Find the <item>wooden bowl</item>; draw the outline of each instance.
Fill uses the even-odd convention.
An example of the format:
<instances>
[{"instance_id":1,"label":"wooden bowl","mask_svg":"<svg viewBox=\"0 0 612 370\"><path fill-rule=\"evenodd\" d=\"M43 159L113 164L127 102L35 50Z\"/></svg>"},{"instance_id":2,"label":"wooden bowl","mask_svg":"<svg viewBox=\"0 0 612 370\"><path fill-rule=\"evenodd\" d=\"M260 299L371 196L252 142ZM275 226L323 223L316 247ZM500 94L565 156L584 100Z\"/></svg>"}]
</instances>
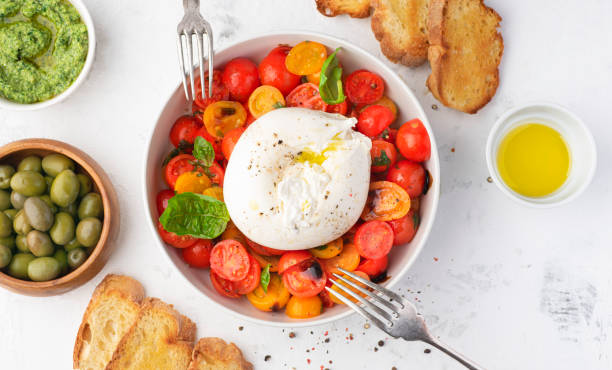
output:
<instances>
[{"instance_id":1,"label":"wooden bowl","mask_svg":"<svg viewBox=\"0 0 612 370\"><path fill-rule=\"evenodd\" d=\"M25 139L8 144L0 148L0 163L8 163L16 166L21 159L30 155L44 156L51 153L63 154L74 161L76 165L76 172L85 173L92 179L94 191L100 194L103 204L104 216L100 238L96 246L83 264L73 271L54 280L39 282L28 281L14 278L0 271L0 286L17 293L33 296L47 296L60 294L80 286L95 276L102 268L107 261L114 247L119 230L119 205L115 191L105 171L90 157L80 150L68 144L58 141L46 139Z\"/></svg>"}]
</instances>

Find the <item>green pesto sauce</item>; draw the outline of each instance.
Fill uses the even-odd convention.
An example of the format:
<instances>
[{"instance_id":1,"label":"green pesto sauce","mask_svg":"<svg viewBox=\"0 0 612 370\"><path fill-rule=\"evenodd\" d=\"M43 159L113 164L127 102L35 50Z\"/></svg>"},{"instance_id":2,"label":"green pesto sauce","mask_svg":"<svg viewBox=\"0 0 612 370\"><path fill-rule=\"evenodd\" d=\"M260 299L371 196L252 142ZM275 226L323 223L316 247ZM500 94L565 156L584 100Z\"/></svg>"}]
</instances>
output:
<instances>
[{"instance_id":1,"label":"green pesto sauce","mask_svg":"<svg viewBox=\"0 0 612 370\"><path fill-rule=\"evenodd\" d=\"M88 31L77 10L67 0L0 0L0 96L16 103L28 104L48 100L66 90L76 79L84 66L88 50Z\"/></svg>"}]
</instances>

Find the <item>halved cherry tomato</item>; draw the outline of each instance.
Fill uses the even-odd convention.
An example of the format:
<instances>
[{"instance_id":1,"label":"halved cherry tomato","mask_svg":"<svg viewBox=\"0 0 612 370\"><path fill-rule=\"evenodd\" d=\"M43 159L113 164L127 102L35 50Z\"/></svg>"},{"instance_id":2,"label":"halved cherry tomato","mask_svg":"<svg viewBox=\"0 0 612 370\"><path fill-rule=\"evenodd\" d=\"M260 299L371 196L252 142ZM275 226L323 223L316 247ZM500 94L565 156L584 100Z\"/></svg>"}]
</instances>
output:
<instances>
[{"instance_id":1,"label":"halved cherry tomato","mask_svg":"<svg viewBox=\"0 0 612 370\"><path fill-rule=\"evenodd\" d=\"M246 277L238 282L238 288L237 292L240 294L247 294L255 290L260 283L260 278L261 268L257 260L253 256L249 255L250 261L250 265L248 273Z\"/></svg>"},{"instance_id":2,"label":"halved cherry tomato","mask_svg":"<svg viewBox=\"0 0 612 370\"><path fill-rule=\"evenodd\" d=\"M357 268L360 261L360 256L354 244L348 243L344 243L342 252L338 256L328 259L321 260L321 262L325 267L326 271L331 274L332 273L343 273L337 268L342 268L348 271L353 271Z\"/></svg>"},{"instance_id":3,"label":"halved cherry tomato","mask_svg":"<svg viewBox=\"0 0 612 370\"><path fill-rule=\"evenodd\" d=\"M222 76L223 84L228 88L232 99L241 102L246 102L251 94L260 84L258 70L256 64L247 58L236 58L227 63L224 69Z\"/></svg>"},{"instance_id":4,"label":"halved cherry tomato","mask_svg":"<svg viewBox=\"0 0 612 370\"><path fill-rule=\"evenodd\" d=\"M280 259L279 266L279 273L282 273L290 267L299 263L305 260L313 258L312 254L306 250L298 250L296 251L290 251L283 254Z\"/></svg>"},{"instance_id":5,"label":"halved cherry tomato","mask_svg":"<svg viewBox=\"0 0 612 370\"><path fill-rule=\"evenodd\" d=\"M247 242L246 238L235 225L231 220L227 223L227 225L225 231L223 232L221 236L221 240L225 240L229 239L237 241L243 245L243 246L247 244Z\"/></svg>"},{"instance_id":6,"label":"halved cherry tomato","mask_svg":"<svg viewBox=\"0 0 612 370\"><path fill-rule=\"evenodd\" d=\"M249 251L251 254L257 261L261 267L261 268L265 268L268 265L270 265L269 271L273 272L277 272L279 267L280 261L280 256L275 255L269 256L271 255L265 255L259 254L254 251L251 248Z\"/></svg>"},{"instance_id":7,"label":"halved cherry tomato","mask_svg":"<svg viewBox=\"0 0 612 370\"><path fill-rule=\"evenodd\" d=\"M383 140L386 141L395 145L395 143L397 135L398 130L390 127L388 127L373 139Z\"/></svg>"},{"instance_id":8,"label":"halved cherry tomato","mask_svg":"<svg viewBox=\"0 0 612 370\"><path fill-rule=\"evenodd\" d=\"M357 304L358 300L347 293L342 292L338 286L333 285L331 289L348 299ZM352 272L363 279L370 280L369 276L365 273L361 271L357 270ZM346 288L359 295L365 298L367 297L367 295L358 291L357 289L354 289L349 286L345 285ZM333 294L330 293L329 295L332 301L337 304L345 304ZM363 288L368 288L365 284L355 281L355 285L356 284ZM346 274L342 274L342 276L350 281L351 279ZM343 282L339 280L338 284L343 284Z\"/></svg>"},{"instance_id":9,"label":"halved cherry tomato","mask_svg":"<svg viewBox=\"0 0 612 370\"><path fill-rule=\"evenodd\" d=\"M325 259L333 258L342 252L343 246L343 239L339 238L324 245L317 247L309 249L310 253L318 258Z\"/></svg>"},{"instance_id":10,"label":"halved cherry tomato","mask_svg":"<svg viewBox=\"0 0 612 370\"><path fill-rule=\"evenodd\" d=\"M193 102L203 111L211 104L218 101L228 100L230 97L229 89L222 83L222 72L218 70L214 70L213 73L212 97L208 97L208 79L209 73L205 72L205 85L204 87L205 91L204 98L202 92L201 80L198 75L194 80L196 92L196 96Z\"/></svg>"},{"instance_id":11,"label":"halved cherry tomato","mask_svg":"<svg viewBox=\"0 0 612 370\"><path fill-rule=\"evenodd\" d=\"M359 115L356 127L358 131L369 137L373 137L380 134L384 130L393 122L393 114L390 109L381 105L371 105L362 111Z\"/></svg>"},{"instance_id":12,"label":"halved cherry tomato","mask_svg":"<svg viewBox=\"0 0 612 370\"><path fill-rule=\"evenodd\" d=\"M377 181L370 184L369 192L367 201L361 216L364 221L373 221L371 220L387 221L400 218L406 215L410 209L410 198L405 190L395 183L387 181Z\"/></svg>"},{"instance_id":13,"label":"halved cherry tomato","mask_svg":"<svg viewBox=\"0 0 612 370\"><path fill-rule=\"evenodd\" d=\"M275 48L263 59L258 68L260 79L262 85L269 85L279 89L283 96L288 94L292 90L300 83L301 76L292 73L287 70L285 63L286 58L292 47L285 45L280 45ZM258 118L258 116L252 111L253 115Z\"/></svg>"},{"instance_id":14,"label":"halved cherry tomato","mask_svg":"<svg viewBox=\"0 0 612 370\"><path fill-rule=\"evenodd\" d=\"M346 115L348 110L348 104L346 100L343 102L338 104L328 105L326 111L330 113L336 113L347 116Z\"/></svg>"},{"instance_id":15,"label":"halved cherry tomato","mask_svg":"<svg viewBox=\"0 0 612 370\"><path fill-rule=\"evenodd\" d=\"M212 182L222 187L223 186L224 178L224 170L217 162L213 162L211 166L207 168L206 174L208 175Z\"/></svg>"},{"instance_id":16,"label":"halved cherry tomato","mask_svg":"<svg viewBox=\"0 0 612 370\"><path fill-rule=\"evenodd\" d=\"M316 258L310 258L290 267L282 273L283 281L284 284L292 295L299 297L310 297L318 295L324 288L327 280L327 275L324 269Z\"/></svg>"},{"instance_id":17,"label":"halved cherry tomato","mask_svg":"<svg viewBox=\"0 0 612 370\"><path fill-rule=\"evenodd\" d=\"M277 311L285 307L291 296L287 288L283 285L281 277L277 274L273 273L270 276L270 280L266 290L260 285L253 291L247 294L247 298L252 305L258 309L266 312Z\"/></svg>"},{"instance_id":18,"label":"halved cherry tomato","mask_svg":"<svg viewBox=\"0 0 612 370\"><path fill-rule=\"evenodd\" d=\"M360 226L355 235L355 245L360 255L365 258L372 259L376 259L381 258L389 253L393 245L394 234L390 225L381 221L373 220L375 221L369 221Z\"/></svg>"},{"instance_id":19,"label":"halved cherry tomato","mask_svg":"<svg viewBox=\"0 0 612 370\"><path fill-rule=\"evenodd\" d=\"M160 216L164 211L167 207L169 199L173 197L174 197L175 193L174 191L167 189L159 192L156 197L156 203L158 212Z\"/></svg>"},{"instance_id":20,"label":"halved cherry tomato","mask_svg":"<svg viewBox=\"0 0 612 370\"><path fill-rule=\"evenodd\" d=\"M185 262L189 265L193 267L200 268L206 268L210 266L210 257L211 251L213 247L213 242L209 239L198 239L194 245L190 247L182 249L182 257Z\"/></svg>"},{"instance_id":21,"label":"halved cherry tomato","mask_svg":"<svg viewBox=\"0 0 612 370\"><path fill-rule=\"evenodd\" d=\"M253 91L248 100L248 108L251 113L256 119L268 112L285 106L285 100L283 95L280 90L272 86L262 85Z\"/></svg>"},{"instance_id":22,"label":"halved cherry tomato","mask_svg":"<svg viewBox=\"0 0 612 370\"><path fill-rule=\"evenodd\" d=\"M211 186L203 191L202 194L208 196L209 196L218 200L224 202L223 189L222 187L218 186Z\"/></svg>"},{"instance_id":23,"label":"halved cherry tomato","mask_svg":"<svg viewBox=\"0 0 612 370\"><path fill-rule=\"evenodd\" d=\"M166 166L164 172L164 179L171 189L174 189L177 180L180 175L186 172L190 172L194 170L195 166L193 164L196 158L191 155L187 154L181 154L171 159Z\"/></svg>"},{"instance_id":24,"label":"halved cherry tomato","mask_svg":"<svg viewBox=\"0 0 612 370\"><path fill-rule=\"evenodd\" d=\"M315 295L311 297L303 298L295 296L292 296L287 304L285 312L289 317L301 319L313 317L320 315L322 311L322 302L320 297Z\"/></svg>"},{"instance_id":25,"label":"halved cherry tomato","mask_svg":"<svg viewBox=\"0 0 612 370\"><path fill-rule=\"evenodd\" d=\"M199 130L202 126L202 122L192 115L185 115L178 118L173 125L170 132L170 140L175 147L178 147L181 141L193 144Z\"/></svg>"},{"instance_id":26,"label":"halved cherry tomato","mask_svg":"<svg viewBox=\"0 0 612 370\"><path fill-rule=\"evenodd\" d=\"M239 288L237 282L228 280L223 278L216 273L213 269L210 269L210 276L211 282L214 288L222 295L231 298L238 298L241 296L238 292Z\"/></svg>"},{"instance_id":27,"label":"halved cherry tomato","mask_svg":"<svg viewBox=\"0 0 612 370\"><path fill-rule=\"evenodd\" d=\"M377 259L362 259L356 271L360 271L366 274L371 278L378 276L384 272L387 268L388 264L388 254L382 257Z\"/></svg>"},{"instance_id":28,"label":"halved cherry tomato","mask_svg":"<svg viewBox=\"0 0 612 370\"><path fill-rule=\"evenodd\" d=\"M309 75L320 71L327 57L327 50L325 46L317 42L311 41L303 41L294 46L287 55L285 61L285 65L288 71L297 75Z\"/></svg>"},{"instance_id":29,"label":"halved cherry tomato","mask_svg":"<svg viewBox=\"0 0 612 370\"><path fill-rule=\"evenodd\" d=\"M397 135L396 145L401 154L407 159L417 162L422 162L428 160L431 154L431 142L427 131L422 122L418 119L414 119L403 124L400 128Z\"/></svg>"},{"instance_id":30,"label":"halved cherry tomato","mask_svg":"<svg viewBox=\"0 0 612 370\"><path fill-rule=\"evenodd\" d=\"M403 188L407 192L411 199L420 196L423 192L425 184L425 177L426 175L424 167L419 163L408 160L402 160L391 166L386 178L387 180L397 184Z\"/></svg>"},{"instance_id":31,"label":"halved cherry tomato","mask_svg":"<svg viewBox=\"0 0 612 370\"><path fill-rule=\"evenodd\" d=\"M345 84L345 89L348 99L356 105L371 104L382 98L384 91L384 81L380 76L372 72L365 70L357 70L349 75L346 79Z\"/></svg>"},{"instance_id":32,"label":"halved cherry tomato","mask_svg":"<svg viewBox=\"0 0 612 370\"><path fill-rule=\"evenodd\" d=\"M414 237L418 228L419 222L419 215L411 210L407 215L399 219L388 221L394 233L394 238L393 245L402 245L407 243L411 241Z\"/></svg>"},{"instance_id":33,"label":"halved cherry tomato","mask_svg":"<svg viewBox=\"0 0 612 370\"><path fill-rule=\"evenodd\" d=\"M389 98L387 96L383 96L383 97L371 104L372 105L381 105L386 107L390 109L393 114L393 119L394 121L397 116L397 107L393 101ZM359 110L362 111L371 105L365 105Z\"/></svg>"},{"instance_id":34,"label":"halved cherry tomato","mask_svg":"<svg viewBox=\"0 0 612 370\"><path fill-rule=\"evenodd\" d=\"M177 179L174 188L177 193L183 193L188 192L197 193L201 193L205 190L210 187L211 181L204 173L200 172L195 172L191 171L182 173Z\"/></svg>"},{"instance_id":35,"label":"halved cherry tomato","mask_svg":"<svg viewBox=\"0 0 612 370\"><path fill-rule=\"evenodd\" d=\"M239 127L227 132L222 141L222 145L221 145L223 156L224 154L225 159L229 159L234 148L240 137L245 130L245 127Z\"/></svg>"},{"instance_id":36,"label":"halved cherry tomato","mask_svg":"<svg viewBox=\"0 0 612 370\"><path fill-rule=\"evenodd\" d=\"M159 223L158 221L157 228L160 236L164 242L176 248L187 248L192 246L196 243L197 239L189 235L184 235L180 236L172 232L166 231L160 221Z\"/></svg>"},{"instance_id":37,"label":"halved cherry tomato","mask_svg":"<svg viewBox=\"0 0 612 370\"><path fill-rule=\"evenodd\" d=\"M266 256L277 255L281 255L287 252L283 250L279 250L263 246L247 238L247 244L256 252L262 255Z\"/></svg>"},{"instance_id":38,"label":"halved cherry tomato","mask_svg":"<svg viewBox=\"0 0 612 370\"><path fill-rule=\"evenodd\" d=\"M292 107L298 107L311 109L316 110L327 111L327 105L322 99L319 93L319 90L317 86L311 83L303 83L295 88L286 98L287 106Z\"/></svg>"},{"instance_id":39,"label":"halved cherry tomato","mask_svg":"<svg viewBox=\"0 0 612 370\"><path fill-rule=\"evenodd\" d=\"M204 113L204 124L209 134L217 139L221 139L231 130L244 125L246 121L246 111L241 103L230 101L220 101L211 104L207 107Z\"/></svg>"},{"instance_id":40,"label":"halved cherry tomato","mask_svg":"<svg viewBox=\"0 0 612 370\"><path fill-rule=\"evenodd\" d=\"M245 248L242 244L234 240L223 240L215 245L211 253L210 261L211 267L220 277L232 281L239 281L245 278L249 271L251 259Z\"/></svg>"},{"instance_id":41,"label":"halved cherry tomato","mask_svg":"<svg viewBox=\"0 0 612 370\"><path fill-rule=\"evenodd\" d=\"M371 153L372 165L372 172L384 172L394 164L397 158L397 152L394 145L386 141L382 140L373 140L372 143Z\"/></svg>"}]
</instances>

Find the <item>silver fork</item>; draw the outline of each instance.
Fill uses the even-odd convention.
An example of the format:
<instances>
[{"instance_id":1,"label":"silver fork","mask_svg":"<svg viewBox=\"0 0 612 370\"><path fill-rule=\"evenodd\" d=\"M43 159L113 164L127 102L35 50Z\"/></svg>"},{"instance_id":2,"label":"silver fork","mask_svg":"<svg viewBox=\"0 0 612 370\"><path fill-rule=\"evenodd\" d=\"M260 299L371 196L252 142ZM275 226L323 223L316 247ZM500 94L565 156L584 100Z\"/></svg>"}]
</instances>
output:
<instances>
[{"instance_id":1,"label":"silver fork","mask_svg":"<svg viewBox=\"0 0 612 370\"><path fill-rule=\"evenodd\" d=\"M197 39L196 43L199 55L200 76L200 80L202 88L202 98L204 98L205 82L204 59L204 37L207 37L208 65L209 74L212 74L213 66L213 36L210 24L204 19L200 13L200 0L183 0L183 5L185 14L177 28L177 43L180 71L187 100L192 102L196 95L194 83L193 46L193 36ZM212 76L209 76L208 87L208 95L212 98ZM189 88L188 85L187 75L189 80ZM190 89L191 95L189 93Z\"/></svg>"},{"instance_id":2,"label":"silver fork","mask_svg":"<svg viewBox=\"0 0 612 370\"><path fill-rule=\"evenodd\" d=\"M357 312L394 338L400 337L408 341L420 340L437 348L459 362L467 368L473 370L484 370L484 369L442 343L431 335L426 327L423 317L417 313L415 306L407 300L393 292L343 269L338 268L348 277L372 289L371 291L336 273L332 275L336 278L331 280L334 286L359 301L360 306L338 292L327 287L325 289ZM356 293L355 289L368 297L367 299Z\"/></svg>"}]
</instances>

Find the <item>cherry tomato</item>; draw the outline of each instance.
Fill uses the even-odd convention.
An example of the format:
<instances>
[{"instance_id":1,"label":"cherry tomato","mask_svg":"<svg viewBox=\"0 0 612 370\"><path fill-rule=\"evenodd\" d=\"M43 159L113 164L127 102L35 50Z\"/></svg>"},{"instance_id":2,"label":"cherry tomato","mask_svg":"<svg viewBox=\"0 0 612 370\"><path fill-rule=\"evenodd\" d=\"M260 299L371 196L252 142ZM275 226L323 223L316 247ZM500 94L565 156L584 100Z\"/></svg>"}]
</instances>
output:
<instances>
[{"instance_id":1,"label":"cherry tomato","mask_svg":"<svg viewBox=\"0 0 612 370\"><path fill-rule=\"evenodd\" d=\"M231 154L234 148L240 137L245 130L245 127L238 127L228 132L223 138L221 146L222 152L225 158L229 160Z\"/></svg>"},{"instance_id":2,"label":"cherry tomato","mask_svg":"<svg viewBox=\"0 0 612 370\"><path fill-rule=\"evenodd\" d=\"M403 124L400 128L397 135L396 145L401 154L407 159L417 162L422 162L428 160L431 154L431 142L427 131L422 122L418 119L414 119Z\"/></svg>"},{"instance_id":3,"label":"cherry tomato","mask_svg":"<svg viewBox=\"0 0 612 370\"><path fill-rule=\"evenodd\" d=\"M410 208L410 198L405 190L395 183L387 181L375 181L370 184L368 196L361 218L365 221L370 221L374 220L383 221L387 221L400 218L406 215Z\"/></svg>"},{"instance_id":4,"label":"cherry tomato","mask_svg":"<svg viewBox=\"0 0 612 370\"><path fill-rule=\"evenodd\" d=\"M319 90L317 86L311 83L303 83L295 88L286 98L287 106L292 107L298 107L311 109L316 110L327 111L327 104L324 102L319 94Z\"/></svg>"},{"instance_id":5,"label":"cherry tomato","mask_svg":"<svg viewBox=\"0 0 612 370\"><path fill-rule=\"evenodd\" d=\"M423 192L425 181L426 172L422 165L419 163L408 160L401 160L390 167L386 180L397 184L406 190L411 199L420 196Z\"/></svg>"},{"instance_id":6,"label":"cherry tomato","mask_svg":"<svg viewBox=\"0 0 612 370\"><path fill-rule=\"evenodd\" d=\"M237 292L242 295L250 293L256 289L259 286L260 282L261 267L257 261L253 256L249 255L250 261L250 265L248 273L246 277L238 282L238 288Z\"/></svg>"},{"instance_id":7,"label":"cherry tomato","mask_svg":"<svg viewBox=\"0 0 612 370\"><path fill-rule=\"evenodd\" d=\"M372 172L385 172L388 168L394 164L397 158L397 152L394 145L388 142L381 140L373 140L372 143L371 153L372 165Z\"/></svg>"},{"instance_id":8,"label":"cherry tomato","mask_svg":"<svg viewBox=\"0 0 612 370\"><path fill-rule=\"evenodd\" d=\"M182 257L185 262L189 265L193 267L200 268L206 268L210 266L210 257L211 251L213 247L213 242L209 239L198 239L194 245L190 247L182 249Z\"/></svg>"},{"instance_id":9,"label":"cherry tomato","mask_svg":"<svg viewBox=\"0 0 612 370\"><path fill-rule=\"evenodd\" d=\"M393 231L390 225L384 222L375 220L376 221L369 221L360 226L355 235L355 246L362 257L370 259L378 259L388 254L393 245L393 240L394 236Z\"/></svg>"},{"instance_id":10,"label":"cherry tomato","mask_svg":"<svg viewBox=\"0 0 612 370\"><path fill-rule=\"evenodd\" d=\"M272 255L273 256L262 255L257 253L251 249L249 251L254 258L256 259L259 264L261 268L265 268L268 265L270 265L269 270L271 272L277 272L280 261L280 256L276 256Z\"/></svg>"},{"instance_id":11,"label":"cherry tomato","mask_svg":"<svg viewBox=\"0 0 612 370\"><path fill-rule=\"evenodd\" d=\"M352 271L356 269L360 261L360 256L354 244L348 243L344 243L343 248L340 254L334 257L326 259L321 260L321 263L325 266L325 270L331 273L342 273L338 268L342 268L348 271Z\"/></svg>"},{"instance_id":12,"label":"cherry tomato","mask_svg":"<svg viewBox=\"0 0 612 370\"><path fill-rule=\"evenodd\" d=\"M393 144L395 144L396 139L398 130L393 128L388 127L373 139L383 140Z\"/></svg>"},{"instance_id":13,"label":"cherry tomato","mask_svg":"<svg viewBox=\"0 0 612 370\"><path fill-rule=\"evenodd\" d=\"M241 243L243 246L247 244L247 242L246 238L242 233L235 225L231 220L227 223L227 225L225 231L223 232L221 236L221 240L232 239L237 241Z\"/></svg>"},{"instance_id":14,"label":"cherry tomato","mask_svg":"<svg viewBox=\"0 0 612 370\"><path fill-rule=\"evenodd\" d=\"M196 193L201 193L205 190L210 187L211 183L210 179L206 176L205 176L200 172L185 172L178 177L175 184L174 190L178 193L183 193L187 192Z\"/></svg>"},{"instance_id":15,"label":"cherry tomato","mask_svg":"<svg viewBox=\"0 0 612 370\"><path fill-rule=\"evenodd\" d=\"M283 254L280 259L279 266L279 273L282 273L289 268L305 260L313 258L312 254L305 250L299 250L295 251L290 251Z\"/></svg>"},{"instance_id":16,"label":"cherry tomato","mask_svg":"<svg viewBox=\"0 0 612 370\"><path fill-rule=\"evenodd\" d=\"M241 296L238 292L239 287L237 282L228 280L223 278L217 274L214 270L210 269L210 276L211 282L214 288L222 295L231 298L238 298Z\"/></svg>"},{"instance_id":17,"label":"cherry tomato","mask_svg":"<svg viewBox=\"0 0 612 370\"><path fill-rule=\"evenodd\" d=\"M251 94L260 84L258 70L256 64L247 58L235 58L228 63L225 67L222 76L223 83L228 89L232 99L241 102L246 102Z\"/></svg>"},{"instance_id":18,"label":"cherry tomato","mask_svg":"<svg viewBox=\"0 0 612 370\"><path fill-rule=\"evenodd\" d=\"M207 170L208 170L207 174L213 183L214 183L222 187L223 186L224 176L224 170L218 163L214 162L213 163Z\"/></svg>"},{"instance_id":19,"label":"cherry tomato","mask_svg":"<svg viewBox=\"0 0 612 370\"><path fill-rule=\"evenodd\" d=\"M348 110L348 104L346 100L343 102L338 104L328 105L326 111L330 113L336 113L347 116L346 115Z\"/></svg>"},{"instance_id":20,"label":"cherry tomato","mask_svg":"<svg viewBox=\"0 0 612 370\"><path fill-rule=\"evenodd\" d=\"M263 85L269 85L279 89L283 96L288 94L292 90L300 83L301 77L288 71L285 64L285 60L291 49L291 47L284 45L280 45L275 48L263 59L258 68L260 80ZM256 117L255 112L252 112Z\"/></svg>"},{"instance_id":21,"label":"cherry tomato","mask_svg":"<svg viewBox=\"0 0 612 370\"><path fill-rule=\"evenodd\" d=\"M180 236L174 233L165 230L160 222L158 222L157 227L160 236L164 242L174 247L179 248L187 248L192 246L196 243L197 239L193 238L194 237L188 235L184 235Z\"/></svg>"},{"instance_id":22,"label":"cherry tomato","mask_svg":"<svg viewBox=\"0 0 612 370\"><path fill-rule=\"evenodd\" d=\"M230 97L229 89L222 83L222 72L218 70L214 70L213 73L212 98L208 96L208 87L209 75L207 71L205 74L205 90L204 99L202 96L202 91L201 80L198 75L194 80L196 92L196 96L193 102L203 111L211 104L218 101L228 100Z\"/></svg>"},{"instance_id":23,"label":"cherry tomato","mask_svg":"<svg viewBox=\"0 0 612 370\"><path fill-rule=\"evenodd\" d=\"M393 114L389 108L379 105L371 105L362 111L359 115L356 127L358 131L369 137L373 137L383 132L393 121Z\"/></svg>"},{"instance_id":24,"label":"cherry tomato","mask_svg":"<svg viewBox=\"0 0 612 370\"><path fill-rule=\"evenodd\" d=\"M178 147L180 142L184 141L190 144L193 144L199 130L202 126L202 122L201 122L195 117L191 115L185 115L180 117L179 117L173 125L170 132L170 140L175 147Z\"/></svg>"},{"instance_id":25,"label":"cherry tomato","mask_svg":"<svg viewBox=\"0 0 612 370\"><path fill-rule=\"evenodd\" d=\"M277 274L272 273L270 276L270 280L267 288L264 292L263 286L259 286L253 291L247 294L247 298L251 304L260 310L268 312L277 311L285 307L290 298L290 294L284 285L283 285L281 277Z\"/></svg>"},{"instance_id":26,"label":"cherry tomato","mask_svg":"<svg viewBox=\"0 0 612 370\"><path fill-rule=\"evenodd\" d=\"M319 294L319 298L320 298L322 302L322 306L326 308L330 308L334 306L335 304L332 300L329 293L328 294L327 290L323 289Z\"/></svg>"},{"instance_id":27,"label":"cherry tomato","mask_svg":"<svg viewBox=\"0 0 612 370\"><path fill-rule=\"evenodd\" d=\"M257 253L264 256L282 255L287 252L283 250L279 250L263 246L247 238L247 244Z\"/></svg>"},{"instance_id":28,"label":"cherry tomato","mask_svg":"<svg viewBox=\"0 0 612 370\"><path fill-rule=\"evenodd\" d=\"M298 75L309 75L320 71L327 57L327 50L325 46L317 42L311 41L304 41L299 43L291 49L286 58L285 63L287 70L292 73Z\"/></svg>"},{"instance_id":29,"label":"cherry tomato","mask_svg":"<svg viewBox=\"0 0 612 370\"><path fill-rule=\"evenodd\" d=\"M309 249L310 253L316 257L322 259L327 259L335 257L342 252L344 242L342 238L339 238L321 246Z\"/></svg>"},{"instance_id":30,"label":"cherry tomato","mask_svg":"<svg viewBox=\"0 0 612 370\"><path fill-rule=\"evenodd\" d=\"M384 91L384 81L380 76L372 72L365 70L357 70L349 75L346 79L345 84L346 95L350 101L357 105L367 104L371 104L382 98Z\"/></svg>"},{"instance_id":31,"label":"cherry tomato","mask_svg":"<svg viewBox=\"0 0 612 370\"><path fill-rule=\"evenodd\" d=\"M321 314L322 310L322 302L320 297L315 295L315 296L304 298L293 296L288 301L285 312L289 317L299 319L303 319L317 316Z\"/></svg>"},{"instance_id":32,"label":"cherry tomato","mask_svg":"<svg viewBox=\"0 0 612 370\"><path fill-rule=\"evenodd\" d=\"M223 240L215 245L211 252L210 262L212 271L213 270L222 278L232 281L239 281L245 278L249 271L251 258L243 245L234 240Z\"/></svg>"},{"instance_id":33,"label":"cherry tomato","mask_svg":"<svg viewBox=\"0 0 612 370\"><path fill-rule=\"evenodd\" d=\"M393 101L389 98L385 96L382 97L382 98L378 100L371 104L372 105L381 105L386 107L390 109L393 114L393 119L394 121L397 116L397 107ZM371 105L366 105L361 107L360 111L361 111L370 106Z\"/></svg>"},{"instance_id":34,"label":"cherry tomato","mask_svg":"<svg viewBox=\"0 0 612 370\"><path fill-rule=\"evenodd\" d=\"M222 201L220 202L224 202L223 192L223 188L219 186L211 186L200 193L202 193L202 194L216 199Z\"/></svg>"},{"instance_id":35,"label":"cherry tomato","mask_svg":"<svg viewBox=\"0 0 612 370\"><path fill-rule=\"evenodd\" d=\"M158 213L161 217L161 215L167 207L169 199L173 197L175 195L174 191L170 190L171 189L167 189L159 192L156 197L156 201Z\"/></svg>"},{"instance_id":36,"label":"cherry tomato","mask_svg":"<svg viewBox=\"0 0 612 370\"><path fill-rule=\"evenodd\" d=\"M338 294L346 298L355 303L359 301L353 297L349 294L341 291L341 290L337 285L333 285L331 289ZM358 276L366 280L370 280L369 276L365 273L356 269L353 273ZM367 298L366 294L361 292L356 289L347 286L346 288L354 293L363 297ZM337 304L346 304L338 298L333 294L330 294L331 301ZM363 288L367 289L366 285L360 282L354 282L359 286ZM340 275L349 280L351 280L346 274ZM342 284L342 282L339 283Z\"/></svg>"},{"instance_id":37,"label":"cherry tomato","mask_svg":"<svg viewBox=\"0 0 612 370\"><path fill-rule=\"evenodd\" d=\"M269 112L275 109L285 107L285 100L283 95L280 90L272 86L264 85L257 88L251 95L248 100L248 109L255 118L256 119Z\"/></svg>"},{"instance_id":38,"label":"cherry tomato","mask_svg":"<svg viewBox=\"0 0 612 370\"><path fill-rule=\"evenodd\" d=\"M314 258L310 258L292 266L282 273L283 282L291 294L298 297L305 298L318 295L324 288L327 280L327 274L319 262L319 261Z\"/></svg>"},{"instance_id":39,"label":"cherry tomato","mask_svg":"<svg viewBox=\"0 0 612 370\"><path fill-rule=\"evenodd\" d=\"M166 183L171 187L169 188L174 189L177 180L180 175L186 172L194 171L194 167L193 163L196 159L192 155L186 154L181 154L171 159L166 166L164 172L164 176Z\"/></svg>"},{"instance_id":40,"label":"cherry tomato","mask_svg":"<svg viewBox=\"0 0 612 370\"><path fill-rule=\"evenodd\" d=\"M389 224L393 230L394 234L394 240L393 245L402 245L407 243L411 241L414 237L418 228L419 222L419 215L415 212L411 210L407 215L399 219L388 221Z\"/></svg>"},{"instance_id":41,"label":"cherry tomato","mask_svg":"<svg viewBox=\"0 0 612 370\"><path fill-rule=\"evenodd\" d=\"M247 116L246 110L244 109L243 105L237 102L229 101L220 101L211 104L207 107L204 113L204 124L209 134L217 139L222 139L226 133L245 124Z\"/></svg>"},{"instance_id":42,"label":"cherry tomato","mask_svg":"<svg viewBox=\"0 0 612 370\"><path fill-rule=\"evenodd\" d=\"M384 272L387 268L388 264L388 256L386 255L377 259L362 259L358 267L357 266L357 271L360 271L366 274L371 278L378 276Z\"/></svg>"},{"instance_id":43,"label":"cherry tomato","mask_svg":"<svg viewBox=\"0 0 612 370\"><path fill-rule=\"evenodd\" d=\"M307 75L306 78L307 82L313 83L314 84L318 86L320 83L320 79L321 73L319 70L318 72L311 74Z\"/></svg>"}]
</instances>

